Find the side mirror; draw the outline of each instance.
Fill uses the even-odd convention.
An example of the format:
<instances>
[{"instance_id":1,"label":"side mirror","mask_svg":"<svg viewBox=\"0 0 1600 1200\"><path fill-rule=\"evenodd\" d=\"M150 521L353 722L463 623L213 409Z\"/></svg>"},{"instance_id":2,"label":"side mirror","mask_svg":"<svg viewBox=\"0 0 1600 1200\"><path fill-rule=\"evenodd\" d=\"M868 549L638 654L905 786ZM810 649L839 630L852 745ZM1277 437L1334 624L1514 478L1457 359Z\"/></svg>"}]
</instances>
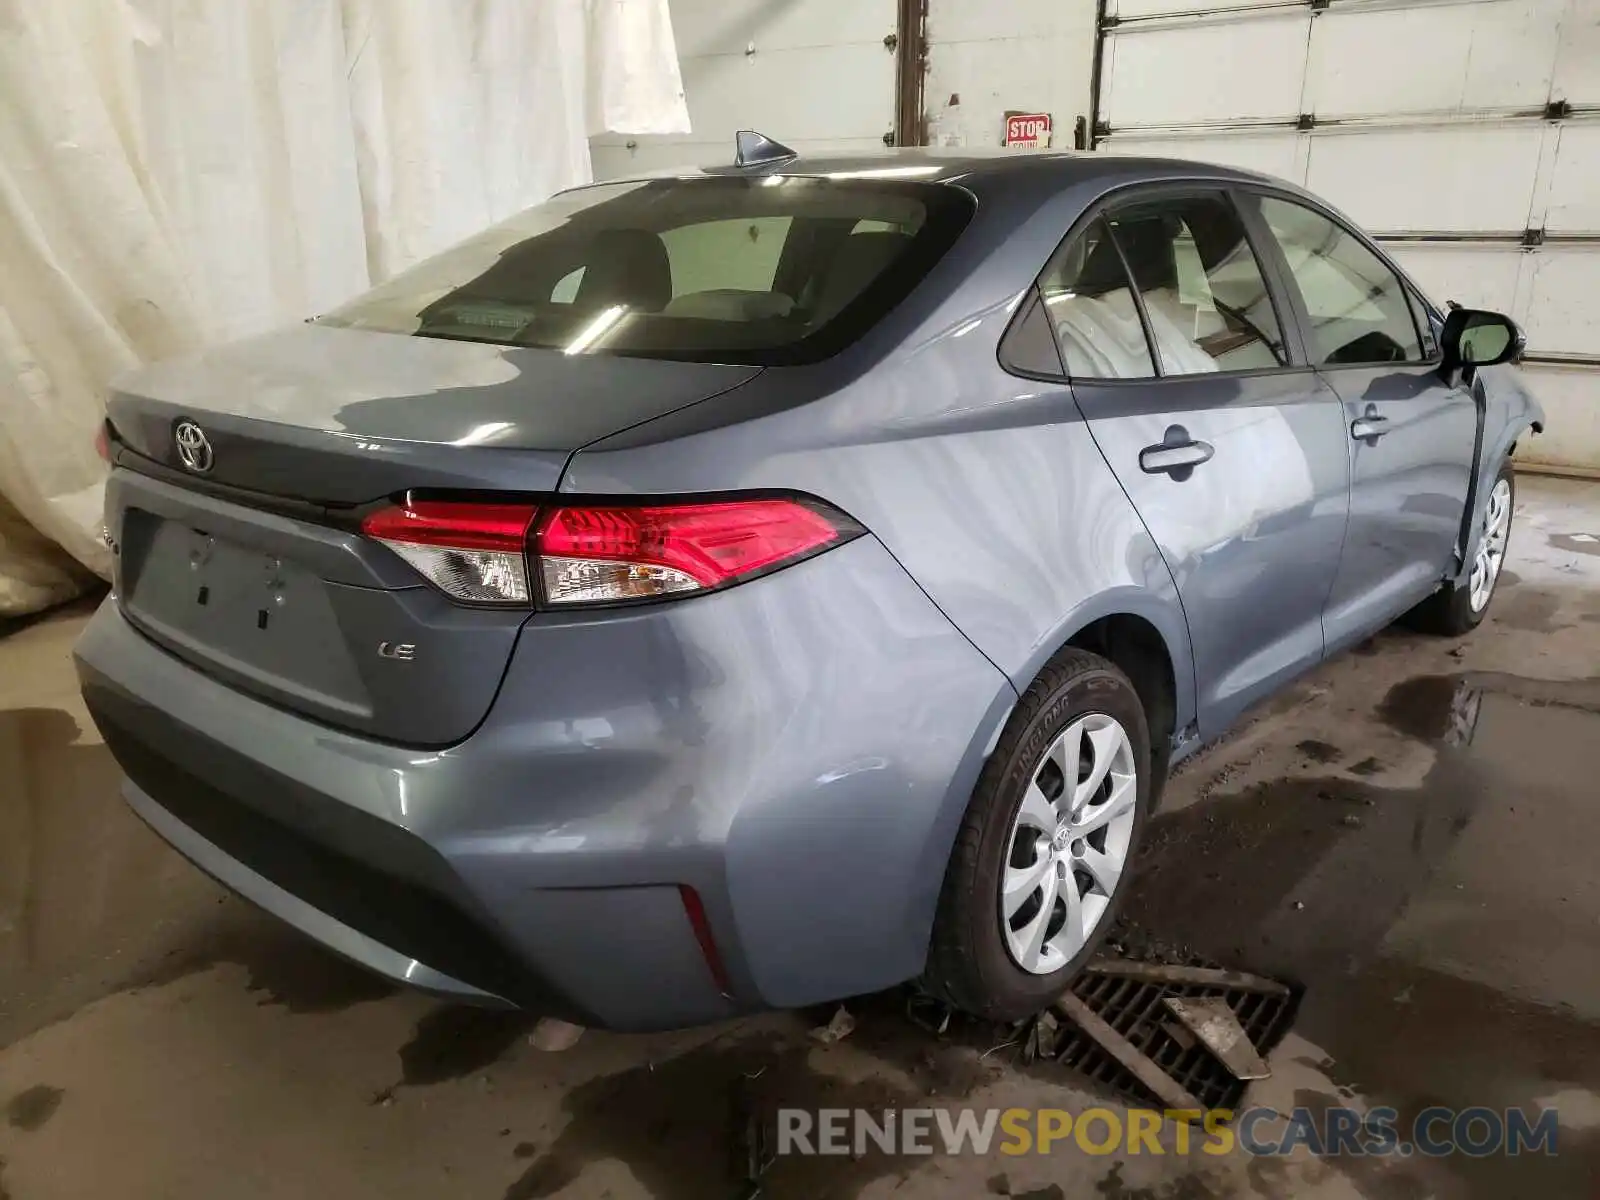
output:
<instances>
[{"instance_id":1,"label":"side mirror","mask_svg":"<svg viewBox=\"0 0 1600 1200\"><path fill-rule=\"evenodd\" d=\"M1525 335L1509 317L1493 312L1456 307L1446 316L1440 340L1446 368L1491 366L1520 358L1525 348Z\"/></svg>"}]
</instances>

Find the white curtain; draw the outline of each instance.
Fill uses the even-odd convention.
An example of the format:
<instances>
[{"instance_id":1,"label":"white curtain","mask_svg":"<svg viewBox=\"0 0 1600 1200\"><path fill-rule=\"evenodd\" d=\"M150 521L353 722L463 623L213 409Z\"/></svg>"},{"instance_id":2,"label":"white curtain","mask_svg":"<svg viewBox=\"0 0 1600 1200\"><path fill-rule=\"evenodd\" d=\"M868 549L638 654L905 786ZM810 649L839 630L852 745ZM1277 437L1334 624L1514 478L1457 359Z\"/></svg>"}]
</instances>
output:
<instances>
[{"instance_id":1,"label":"white curtain","mask_svg":"<svg viewBox=\"0 0 1600 1200\"><path fill-rule=\"evenodd\" d=\"M0 0L0 616L28 612L70 597L109 566L99 535L103 467L92 450L108 379L135 364L309 316L338 303L408 264L560 189L591 179L587 135L594 132L681 133L689 128L666 0Z\"/></svg>"}]
</instances>

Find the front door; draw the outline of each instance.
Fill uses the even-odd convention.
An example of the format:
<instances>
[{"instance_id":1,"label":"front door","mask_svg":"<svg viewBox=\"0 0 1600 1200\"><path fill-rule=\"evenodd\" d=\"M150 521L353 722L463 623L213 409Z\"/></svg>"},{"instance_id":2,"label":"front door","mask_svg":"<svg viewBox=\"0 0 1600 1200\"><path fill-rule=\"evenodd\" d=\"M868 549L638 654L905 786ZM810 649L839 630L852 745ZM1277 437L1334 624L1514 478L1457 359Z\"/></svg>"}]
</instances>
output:
<instances>
[{"instance_id":1,"label":"front door","mask_svg":"<svg viewBox=\"0 0 1600 1200\"><path fill-rule=\"evenodd\" d=\"M1476 446L1477 414L1472 394L1440 375L1438 351L1397 273L1357 235L1326 214L1282 197L1264 195L1252 198L1294 284L1309 357L1342 400L1352 482L1350 525L1324 617L1330 651L1369 635L1429 595L1452 570Z\"/></svg>"},{"instance_id":2,"label":"front door","mask_svg":"<svg viewBox=\"0 0 1600 1200\"><path fill-rule=\"evenodd\" d=\"M1310 368L1297 363L1236 207L1218 191L1160 191L1113 206L1060 251L1040 283L1074 393L1099 447L1163 554L1177 585L1192 637L1201 737L1218 734L1246 707L1321 659L1321 613L1339 557L1347 515L1348 463L1341 406L1331 388Z\"/></svg>"}]
</instances>

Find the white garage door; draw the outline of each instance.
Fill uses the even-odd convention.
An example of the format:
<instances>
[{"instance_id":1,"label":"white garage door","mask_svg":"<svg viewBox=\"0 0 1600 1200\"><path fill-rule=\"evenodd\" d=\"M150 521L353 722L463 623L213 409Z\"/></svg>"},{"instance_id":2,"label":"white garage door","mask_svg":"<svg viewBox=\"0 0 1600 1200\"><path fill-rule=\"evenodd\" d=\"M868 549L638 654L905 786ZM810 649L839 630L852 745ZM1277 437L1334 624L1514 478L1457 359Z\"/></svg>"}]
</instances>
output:
<instances>
[{"instance_id":1,"label":"white garage door","mask_svg":"<svg viewBox=\"0 0 1600 1200\"><path fill-rule=\"evenodd\" d=\"M1546 436L1524 444L1523 455L1533 460L1600 471L1600 0L1109 0L1099 116L1109 128L1104 150L1208 159L1257 169L1300 183L1337 205L1379 238L1435 298L1506 311L1522 323L1530 338L1527 377L1549 412Z\"/></svg>"},{"instance_id":2,"label":"white garage door","mask_svg":"<svg viewBox=\"0 0 1600 1200\"><path fill-rule=\"evenodd\" d=\"M670 0L669 5L692 132L684 135L630 137L610 134L590 139L595 177L602 179L673 166L732 161L735 131L753 128L801 151L881 149L895 122L897 0Z\"/></svg>"}]
</instances>

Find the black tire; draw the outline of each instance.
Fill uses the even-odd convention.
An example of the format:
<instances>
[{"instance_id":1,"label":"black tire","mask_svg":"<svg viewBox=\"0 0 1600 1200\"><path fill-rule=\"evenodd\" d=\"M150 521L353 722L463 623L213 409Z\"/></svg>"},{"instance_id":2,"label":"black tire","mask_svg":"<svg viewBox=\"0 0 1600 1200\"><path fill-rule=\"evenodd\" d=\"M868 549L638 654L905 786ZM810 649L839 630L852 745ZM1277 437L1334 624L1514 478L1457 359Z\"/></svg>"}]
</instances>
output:
<instances>
[{"instance_id":1,"label":"black tire","mask_svg":"<svg viewBox=\"0 0 1600 1200\"><path fill-rule=\"evenodd\" d=\"M1406 623L1419 631L1441 636L1458 637L1471 632L1483 621L1493 603L1499 577L1481 609L1472 608L1470 576L1460 583L1448 583L1406 615ZM1515 495L1515 476L1512 462L1508 459L1502 465L1490 490L1504 479L1511 489L1510 501L1514 513ZM1474 533L1479 534L1485 518L1487 497L1476 499L1480 511L1474 515ZM1507 513L1507 537L1514 514Z\"/></svg>"},{"instance_id":2,"label":"black tire","mask_svg":"<svg viewBox=\"0 0 1600 1200\"><path fill-rule=\"evenodd\" d=\"M1059 994L1093 954L1113 924L1127 887L1151 800L1151 754L1145 710L1129 678L1114 664L1087 651L1069 648L1055 656L1020 699L980 777L955 842L942 889L923 987L959 1009L991 1020L1014 1021L1043 1009ZM1050 974L1031 974L1015 964L1004 942L998 905L1001 872L1011 851L1010 834L1025 792L1041 759L1065 727L1090 712L1114 717L1128 734L1137 773L1137 800L1126 864L1106 910L1080 952L1062 968Z\"/></svg>"}]
</instances>

